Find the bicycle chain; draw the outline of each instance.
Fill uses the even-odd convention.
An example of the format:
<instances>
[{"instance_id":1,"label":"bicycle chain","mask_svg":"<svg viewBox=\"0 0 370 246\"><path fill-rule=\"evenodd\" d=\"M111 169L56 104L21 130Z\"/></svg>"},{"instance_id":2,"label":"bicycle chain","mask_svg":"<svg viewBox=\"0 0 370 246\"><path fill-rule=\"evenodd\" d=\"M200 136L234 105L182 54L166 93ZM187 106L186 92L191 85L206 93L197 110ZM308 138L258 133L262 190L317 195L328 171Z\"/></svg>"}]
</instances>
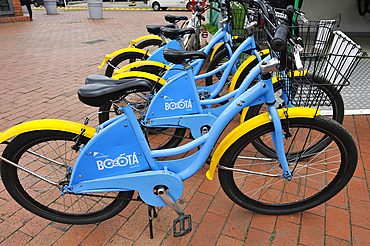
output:
<instances>
[{"instance_id":1,"label":"bicycle chain","mask_svg":"<svg viewBox=\"0 0 370 246\"><path fill-rule=\"evenodd\" d=\"M113 199L125 200L134 201L138 201L143 202L143 201L140 197L139 195L138 198L119 198L111 196L109 196L97 195L84 193L80 194L76 194L70 193L68 194L78 195L92 197L108 198Z\"/></svg>"}]
</instances>

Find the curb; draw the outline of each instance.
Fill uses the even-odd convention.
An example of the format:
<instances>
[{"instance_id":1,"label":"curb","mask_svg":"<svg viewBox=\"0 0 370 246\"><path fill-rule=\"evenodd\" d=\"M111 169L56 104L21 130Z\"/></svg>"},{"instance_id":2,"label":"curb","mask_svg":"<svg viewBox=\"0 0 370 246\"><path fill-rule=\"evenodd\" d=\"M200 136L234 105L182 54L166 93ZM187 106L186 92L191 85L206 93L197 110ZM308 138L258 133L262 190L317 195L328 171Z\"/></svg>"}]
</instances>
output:
<instances>
[{"instance_id":1,"label":"curb","mask_svg":"<svg viewBox=\"0 0 370 246\"><path fill-rule=\"evenodd\" d=\"M153 11L153 9L151 8L109 8L103 7L103 10L111 10L128 11ZM68 7L67 6L67 10L88 10L88 7ZM185 9L168 9L166 10L177 11L188 11ZM33 10L44 9L46 8L44 7L32 7ZM57 7L57 9L64 10L66 9L65 7Z\"/></svg>"}]
</instances>

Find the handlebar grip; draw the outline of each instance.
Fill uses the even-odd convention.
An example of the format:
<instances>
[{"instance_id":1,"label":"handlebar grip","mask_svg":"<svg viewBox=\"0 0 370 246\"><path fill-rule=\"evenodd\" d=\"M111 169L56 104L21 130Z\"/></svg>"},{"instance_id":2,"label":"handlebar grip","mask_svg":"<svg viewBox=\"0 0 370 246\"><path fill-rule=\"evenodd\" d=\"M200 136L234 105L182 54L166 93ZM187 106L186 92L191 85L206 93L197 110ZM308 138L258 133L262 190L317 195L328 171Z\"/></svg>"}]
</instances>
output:
<instances>
[{"instance_id":1,"label":"handlebar grip","mask_svg":"<svg viewBox=\"0 0 370 246\"><path fill-rule=\"evenodd\" d=\"M293 6L292 5L288 5L286 8L286 9L285 13L290 17L292 17L295 12L295 10Z\"/></svg>"},{"instance_id":2,"label":"handlebar grip","mask_svg":"<svg viewBox=\"0 0 370 246\"><path fill-rule=\"evenodd\" d=\"M278 26L273 39L271 40L270 44L272 49L275 51L279 52L286 48L286 44L287 38L289 31L288 27L285 25L282 24Z\"/></svg>"}]
</instances>

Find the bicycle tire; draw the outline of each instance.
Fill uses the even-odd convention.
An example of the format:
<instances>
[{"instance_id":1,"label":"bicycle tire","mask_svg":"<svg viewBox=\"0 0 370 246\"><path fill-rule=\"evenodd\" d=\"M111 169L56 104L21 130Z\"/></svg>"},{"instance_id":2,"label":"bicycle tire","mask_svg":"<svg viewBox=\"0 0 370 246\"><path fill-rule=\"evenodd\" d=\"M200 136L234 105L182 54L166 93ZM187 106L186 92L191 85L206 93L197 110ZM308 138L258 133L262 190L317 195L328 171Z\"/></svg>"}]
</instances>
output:
<instances>
[{"instance_id":1,"label":"bicycle tire","mask_svg":"<svg viewBox=\"0 0 370 246\"><path fill-rule=\"evenodd\" d=\"M157 49L162 46L162 41L157 39L147 39L142 41L137 44L135 44L135 47L141 49L145 50L151 53Z\"/></svg>"},{"instance_id":2,"label":"bicycle tire","mask_svg":"<svg viewBox=\"0 0 370 246\"><path fill-rule=\"evenodd\" d=\"M194 50L193 47L194 49L195 37L196 39L195 34L191 34L189 38L187 39L189 40L185 46L185 50L189 51Z\"/></svg>"},{"instance_id":3,"label":"bicycle tire","mask_svg":"<svg viewBox=\"0 0 370 246\"><path fill-rule=\"evenodd\" d=\"M200 49L200 34L201 36L200 31L200 22L196 29L195 34L195 43L194 50L197 51Z\"/></svg>"},{"instance_id":4,"label":"bicycle tire","mask_svg":"<svg viewBox=\"0 0 370 246\"><path fill-rule=\"evenodd\" d=\"M330 86L331 83L329 81L316 79L314 82L318 88L322 90L327 97L331 101L333 109L332 118L341 124L342 124L344 117L344 104L343 99L341 95L335 86ZM258 63L257 59L253 59L244 69L238 77L235 83L234 89L239 88L241 84L249 73ZM263 105L256 105L248 109L248 113L246 114L245 121L259 114L260 109ZM274 87L275 94L281 89L281 85L276 84L275 82ZM304 107L309 105L295 105L300 106ZM277 105L277 108L281 107L281 105ZM263 58L268 55L264 55ZM277 95L276 98L280 98ZM322 84L322 86L319 85Z\"/></svg>"},{"instance_id":5,"label":"bicycle tire","mask_svg":"<svg viewBox=\"0 0 370 246\"><path fill-rule=\"evenodd\" d=\"M114 69L123 67L123 66L136 61L143 60L145 60L149 57L146 55L141 53L133 52L126 52L118 55L113 58L108 65L105 72L105 76L112 77L114 72Z\"/></svg>"},{"instance_id":6,"label":"bicycle tire","mask_svg":"<svg viewBox=\"0 0 370 246\"><path fill-rule=\"evenodd\" d=\"M294 150L294 144L299 142L301 136L302 140L307 139L309 144L311 139L306 135L313 136L317 134L328 135L333 141L331 145L322 151L315 153L308 158L301 158L296 168L294 161L297 156L291 156L287 152L287 158L293 177L291 181L282 178L282 170L278 161L270 159L271 163L252 146L253 140L263 136L270 137L274 129L272 123L267 123L247 133L232 144L226 151L220 161L220 166L258 172L261 174L245 173L220 169L218 171L221 186L229 198L242 207L258 213L276 215L297 213L317 206L325 202L342 190L352 177L357 164L357 150L355 142L349 132L337 122L327 117L317 116L315 120L308 118L289 119L289 127L302 133L295 135L296 139L284 139L287 144L285 151L289 149ZM244 155L246 159L243 166L241 160ZM277 177L270 177L266 175L277 174ZM282 124L286 124L286 120L282 120ZM262 176L262 172L267 176Z\"/></svg>"},{"instance_id":7,"label":"bicycle tire","mask_svg":"<svg viewBox=\"0 0 370 246\"><path fill-rule=\"evenodd\" d=\"M96 223L111 218L120 212L128 205L130 201L124 199L131 199L135 191L100 193L98 195L107 195L115 197L114 199L72 194L65 193L63 197L59 188L33 176L15 167L4 162L1 162L1 175L4 185L11 196L24 208L37 215L46 219L62 223L73 224L87 224ZM60 184L67 183L68 185L73 165L78 155L71 147L75 142L74 138L78 135L77 134L66 132L50 130L40 130L21 134L15 138L8 144L3 153L3 157L11 161L19 164ZM32 153L30 151L50 158L64 164L65 166L58 165ZM82 143L86 143L89 139L85 137L80 137Z\"/></svg>"},{"instance_id":8,"label":"bicycle tire","mask_svg":"<svg viewBox=\"0 0 370 246\"><path fill-rule=\"evenodd\" d=\"M332 107L332 112L333 114L332 119L342 124L344 119L344 103L342 98L338 90L333 86L329 86L327 81L318 80L315 82L319 82L326 85L319 86L319 84L315 87L322 91L327 99L330 103ZM249 108L247 113L245 117L245 121L255 116L267 111L267 104L259 104ZM256 139L254 143L255 147L259 148L259 151L267 157L273 158L277 156L274 150L266 146L260 139ZM331 141L327 136L323 136L321 140L316 143L316 145L306 151L310 151L315 152L324 149ZM280 98L276 94L282 92L282 86L279 82L274 84L275 98ZM283 103L276 102L278 108L284 107ZM308 105L296 105L299 106L310 106Z\"/></svg>"}]
</instances>

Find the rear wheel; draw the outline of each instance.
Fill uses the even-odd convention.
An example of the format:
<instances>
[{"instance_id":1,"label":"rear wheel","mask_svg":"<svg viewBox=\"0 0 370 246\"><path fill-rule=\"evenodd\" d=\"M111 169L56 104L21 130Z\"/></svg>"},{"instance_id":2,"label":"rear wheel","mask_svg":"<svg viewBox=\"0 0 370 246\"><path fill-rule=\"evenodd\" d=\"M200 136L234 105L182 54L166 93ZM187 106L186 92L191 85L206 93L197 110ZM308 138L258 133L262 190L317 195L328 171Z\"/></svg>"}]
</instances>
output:
<instances>
[{"instance_id":1,"label":"rear wheel","mask_svg":"<svg viewBox=\"0 0 370 246\"><path fill-rule=\"evenodd\" d=\"M143 41L135 45L136 48L142 49L151 53L152 53L162 45L162 41L157 39L146 39L148 40L143 40Z\"/></svg>"},{"instance_id":2,"label":"rear wheel","mask_svg":"<svg viewBox=\"0 0 370 246\"><path fill-rule=\"evenodd\" d=\"M62 223L75 224L87 224L99 222L110 218L114 216L124 209L128 204L133 195L134 191L81 194L72 194L68 193L63 195L59 187L53 185L4 162L1 162L1 176L4 184L10 195L22 206L26 209L44 218ZM53 181L60 185L68 185L70 180L72 169L78 155L71 147L75 142L74 138L78 135L72 133L57 131L44 130L24 133L13 139L4 150L3 157ZM87 143L88 138L82 137L82 143Z\"/></svg>"},{"instance_id":3,"label":"rear wheel","mask_svg":"<svg viewBox=\"0 0 370 246\"><path fill-rule=\"evenodd\" d=\"M312 208L321 204L333 197L349 182L355 170L357 162L357 150L355 142L348 131L336 121L319 115L314 121L310 118L303 118L289 119L289 128L293 136L288 139L284 138L284 146L288 163L293 177L291 181L283 178L282 169L278 160L274 158L267 158L259 152L253 143L257 139L261 139L273 149L271 135L274 131L272 123L265 124L247 133L232 144L225 152L220 161L219 176L221 186L230 199L242 207L262 214L291 214ZM315 145L322 136L328 136L333 141L324 149L313 153L312 151L306 156L305 150ZM234 169L228 170L221 169L223 167ZM282 120L282 125L286 124L286 120Z\"/></svg>"},{"instance_id":4,"label":"rear wheel","mask_svg":"<svg viewBox=\"0 0 370 246\"><path fill-rule=\"evenodd\" d=\"M145 60L149 57L148 56L144 54L135 52L126 52L121 54L120 54L113 58L109 63L107 67L105 72L105 76L111 77L114 75L114 71L115 69L118 70L128 64L136 61Z\"/></svg>"},{"instance_id":5,"label":"rear wheel","mask_svg":"<svg viewBox=\"0 0 370 246\"><path fill-rule=\"evenodd\" d=\"M159 3L155 2L152 4L152 9L155 11L159 11L160 9L160 7Z\"/></svg>"}]
</instances>

